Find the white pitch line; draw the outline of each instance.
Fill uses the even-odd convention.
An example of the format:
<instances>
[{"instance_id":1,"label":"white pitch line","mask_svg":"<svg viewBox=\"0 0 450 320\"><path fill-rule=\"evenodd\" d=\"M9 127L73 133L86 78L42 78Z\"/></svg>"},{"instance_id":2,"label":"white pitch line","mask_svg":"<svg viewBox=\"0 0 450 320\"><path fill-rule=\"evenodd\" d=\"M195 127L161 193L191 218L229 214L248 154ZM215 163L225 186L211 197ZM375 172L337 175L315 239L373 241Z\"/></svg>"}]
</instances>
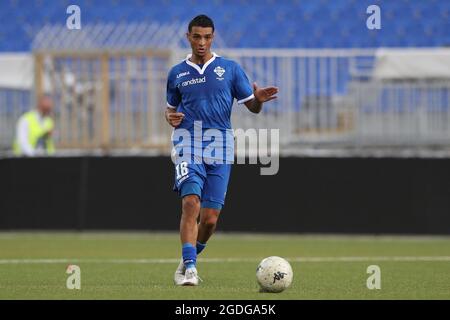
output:
<instances>
[{"instance_id":1,"label":"white pitch line","mask_svg":"<svg viewBox=\"0 0 450 320\"><path fill-rule=\"evenodd\" d=\"M348 256L346 257L286 257L287 260L291 262L370 262L381 261L404 262L450 262L450 256L380 256L366 257ZM180 259L75 259L64 258L60 259L0 259L0 264L72 264L76 263L109 264L152 264L179 263ZM234 263L245 262L259 262L263 257L258 258L201 258L197 261L204 263L217 263L230 262Z\"/></svg>"}]
</instances>

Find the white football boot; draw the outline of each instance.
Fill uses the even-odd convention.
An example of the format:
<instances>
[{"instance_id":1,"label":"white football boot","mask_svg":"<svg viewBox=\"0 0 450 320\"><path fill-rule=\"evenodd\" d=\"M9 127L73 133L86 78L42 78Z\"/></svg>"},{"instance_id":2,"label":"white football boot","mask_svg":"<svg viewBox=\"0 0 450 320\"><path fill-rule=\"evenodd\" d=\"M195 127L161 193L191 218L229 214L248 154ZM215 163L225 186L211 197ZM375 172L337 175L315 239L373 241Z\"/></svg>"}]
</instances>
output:
<instances>
[{"instance_id":1,"label":"white football boot","mask_svg":"<svg viewBox=\"0 0 450 320\"><path fill-rule=\"evenodd\" d=\"M198 275L197 270L194 266L193 268L190 268L186 269L185 274L185 276L182 285L185 286L198 286L199 282L199 279L201 282L201 280Z\"/></svg>"},{"instance_id":2,"label":"white football boot","mask_svg":"<svg viewBox=\"0 0 450 320\"><path fill-rule=\"evenodd\" d=\"M183 258L181 258L181 260L174 274L174 283L177 285L183 285L183 282L185 278L185 274L186 268L183 262Z\"/></svg>"}]
</instances>

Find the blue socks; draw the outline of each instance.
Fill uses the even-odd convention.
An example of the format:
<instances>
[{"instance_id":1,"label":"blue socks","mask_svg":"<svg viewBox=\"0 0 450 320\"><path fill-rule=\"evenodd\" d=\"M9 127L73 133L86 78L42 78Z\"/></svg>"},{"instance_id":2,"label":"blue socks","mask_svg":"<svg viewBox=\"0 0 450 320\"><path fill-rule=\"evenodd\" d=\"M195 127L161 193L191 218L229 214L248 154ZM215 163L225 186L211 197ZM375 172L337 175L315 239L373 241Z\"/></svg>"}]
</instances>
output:
<instances>
[{"instance_id":1,"label":"blue socks","mask_svg":"<svg viewBox=\"0 0 450 320\"><path fill-rule=\"evenodd\" d=\"M197 253L197 255L201 253L205 248L206 246L206 242L205 244L201 243L198 241L197 242L196 247Z\"/></svg>"},{"instance_id":2,"label":"blue socks","mask_svg":"<svg viewBox=\"0 0 450 320\"><path fill-rule=\"evenodd\" d=\"M184 243L182 247L182 250L183 262L187 269L188 268L192 268L196 266L197 251L195 247L190 243Z\"/></svg>"},{"instance_id":3,"label":"blue socks","mask_svg":"<svg viewBox=\"0 0 450 320\"><path fill-rule=\"evenodd\" d=\"M196 247L195 247L190 243L184 243L182 247L182 252L183 262L187 269L188 268L192 268L196 266L196 261L198 253L199 254L205 249L206 245L197 241Z\"/></svg>"}]
</instances>

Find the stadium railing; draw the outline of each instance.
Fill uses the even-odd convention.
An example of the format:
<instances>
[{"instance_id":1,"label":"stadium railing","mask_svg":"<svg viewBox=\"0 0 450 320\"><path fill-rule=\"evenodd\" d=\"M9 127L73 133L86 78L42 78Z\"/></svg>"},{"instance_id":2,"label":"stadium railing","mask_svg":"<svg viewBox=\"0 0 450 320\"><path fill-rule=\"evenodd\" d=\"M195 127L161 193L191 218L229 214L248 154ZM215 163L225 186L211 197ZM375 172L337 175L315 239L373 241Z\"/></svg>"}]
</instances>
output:
<instances>
[{"instance_id":1,"label":"stadium railing","mask_svg":"<svg viewBox=\"0 0 450 320\"><path fill-rule=\"evenodd\" d=\"M355 49L218 49L217 54L239 61L252 81L256 81L260 86L275 85L280 88L278 99L266 104L261 114L256 117L241 106L234 106L232 118L234 128L280 128L281 152L289 147L318 146L376 148L382 146L447 147L450 142L449 108L450 80L420 81L412 78L393 81L374 80L372 76L375 58L375 50ZM110 49L106 50L41 50L35 53L35 90L37 94L48 91L54 96L56 108L55 113L57 126L56 135L58 150L81 150L85 153L94 152L146 152L151 150L164 154L170 154L170 139L171 129L164 121L166 79L169 68L175 63L184 59L189 49ZM2 112L0 121L14 122L19 114L20 104L8 105L8 112ZM2 147L11 140L13 133L2 132Z\"/></svg>"}]
</instances>

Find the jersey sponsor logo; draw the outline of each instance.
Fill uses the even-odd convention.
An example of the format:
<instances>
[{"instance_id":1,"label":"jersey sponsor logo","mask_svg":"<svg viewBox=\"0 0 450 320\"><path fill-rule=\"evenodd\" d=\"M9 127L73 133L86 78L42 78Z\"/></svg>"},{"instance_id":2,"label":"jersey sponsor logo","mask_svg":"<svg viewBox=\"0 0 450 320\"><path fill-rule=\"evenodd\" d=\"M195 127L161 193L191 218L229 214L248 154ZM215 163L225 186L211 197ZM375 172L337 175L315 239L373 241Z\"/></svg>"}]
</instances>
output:
<instances>
[{"instance_id":1,"label":"jersey sponsor logo","mask_svg":"<svg viewBox=\"0 0 450 320\"><path fill-rule=\"evenodd\" d=\"M176 76L177 79L184 76L189 75L190 75L190 72L188 71L180 73Z\"/></svg>"},{"instance_id":2,"label":"jersey sponsor logo","mask_svg":"<svg viewBox=\"0 0 450 320\"><path fill-rule=\"evenodd\" d=\"M219 66L217 66L214 70L214 72L219 76L215 79L221 80L225 79L222 77L225 72L225 69Z\"/></svg>"},{"instance_id":3,"label":"jersey sponsor logo","mask_svg":"<svg viewBox=\"0 0 450 320\"><path fill-rule=\"evenodd\" d=\"M205 83L206 81L206 76L202 77L204 78L193 78L190 80L182 82L182 86L184 87L190 85L202 83Z\"/></svg>"}]
</instances>

